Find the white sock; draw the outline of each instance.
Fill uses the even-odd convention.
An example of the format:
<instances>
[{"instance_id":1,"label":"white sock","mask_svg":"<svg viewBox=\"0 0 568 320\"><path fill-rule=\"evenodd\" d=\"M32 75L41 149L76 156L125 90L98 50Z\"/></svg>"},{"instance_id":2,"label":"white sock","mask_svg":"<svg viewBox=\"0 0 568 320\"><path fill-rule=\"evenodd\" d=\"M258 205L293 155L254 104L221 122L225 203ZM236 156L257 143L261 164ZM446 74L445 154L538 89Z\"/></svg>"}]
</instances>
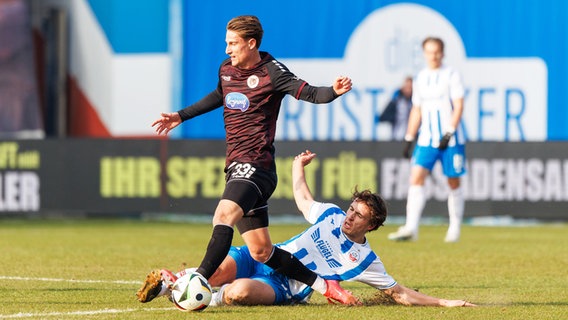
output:
<instances>
[{"instance_id":1,"label":"white sock","mask_svg":"<svg viewBox=\"0 0 568 320\"><path fill-rule=\"evenodd\" d=\"M422 185L412 185L409 189L408 194L406 211L406 223L405 225L406 229L417 234L420 218L426 202L424 188Z\"/></svg>"},{"instance_id":2,"label":"white sock","mask_svg":"<svg viewBox=\"0 0 568 320\"><path fill-rule=\"evenodd\" d=\"M326 284L324 279L318 276L316 280L312 286L311 287L316 291L317 291L323 295L327 290L327 284Z\"/></svg>"},{"instance_id":3,"label":"white sock","mask_svg":"<svg viewBox=\"0 0 568 320\"><path fill-rule=\"evenodd\" d=\"M223 297L225 288L231 284L225 284L221 286L218 291L214 291L212 294L212 298L210 303L209 306L220 306L225 305L225 303Z\"/></svg>"},{"instance_id":4,"label":"white sock","mask_svg":"<svg viewBox=\"0 0 568 320\"><path fill-rule=\"evenodd\" d=\"M463 216L464 212L464 200L463 193L460 187L456 189L450 190L448 197L448 202L449 224L449 230L455 231L459 231Z\"/></svg>"}]
</instances>

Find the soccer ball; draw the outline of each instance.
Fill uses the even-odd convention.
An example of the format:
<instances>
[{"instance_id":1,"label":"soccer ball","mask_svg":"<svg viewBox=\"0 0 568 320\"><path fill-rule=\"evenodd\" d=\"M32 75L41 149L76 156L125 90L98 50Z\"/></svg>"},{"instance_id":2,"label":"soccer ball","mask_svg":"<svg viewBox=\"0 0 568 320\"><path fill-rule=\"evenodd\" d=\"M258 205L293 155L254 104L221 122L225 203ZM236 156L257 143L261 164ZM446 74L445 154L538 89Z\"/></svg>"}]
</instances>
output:
<instances>
[{"instance_id":1,"label":"soccer ball","mask_svg":"<svg viewBox=\"0 0 568 320\"><path fill-rule=\"evenodd\" d=\"M198 273L192 272L184 275L176 280L172 288L172 301L179 310L184 311L200 311L206 308L211 301L212 295L212 290L206 279Z\"/></svg>"}]
</instances>

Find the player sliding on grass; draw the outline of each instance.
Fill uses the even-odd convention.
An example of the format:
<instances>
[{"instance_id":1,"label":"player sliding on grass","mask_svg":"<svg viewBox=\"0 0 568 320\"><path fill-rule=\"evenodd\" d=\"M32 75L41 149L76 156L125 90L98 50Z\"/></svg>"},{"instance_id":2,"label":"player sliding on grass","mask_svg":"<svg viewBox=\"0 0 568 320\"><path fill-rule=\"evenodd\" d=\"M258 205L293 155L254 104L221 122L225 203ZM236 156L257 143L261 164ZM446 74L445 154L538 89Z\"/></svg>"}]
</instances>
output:
<instances>
[{"instance_id":1,"label":"player sliding on grass","mask_svg":"<svg viewBox=\"0 0 568 320\"><path fill-rule=\"evenodd\" d=\"M293 238L276 246L292 254L323 278L332 281L358 281L379 289L397 303L404 305L442 306L446 307L467 306L476 306L463 300L447 300L428 296L399 284L387 273L383 264L379 257L370 247L365 234L381 227L388 215L384 199L368 190L354 192L352 201L346 213L334 204L326 204L315 201L306 181L304 168L316 155L307 150L295 157L293 164L293 193L298 208L312 226ZM209 280L211 285L220 288L213 296L212 306L223 305L259 305L290 304L307 302L313 290L306 285L281 275L265 265L255 261L246 246L231 248L229 255ZM144 284L137 294L140 301L150 301L156 296L169 295L169 287L180 275L194 270L193 267L175 275L166 270L154 271L149 274Z\"/></svg>"}]
</instances>

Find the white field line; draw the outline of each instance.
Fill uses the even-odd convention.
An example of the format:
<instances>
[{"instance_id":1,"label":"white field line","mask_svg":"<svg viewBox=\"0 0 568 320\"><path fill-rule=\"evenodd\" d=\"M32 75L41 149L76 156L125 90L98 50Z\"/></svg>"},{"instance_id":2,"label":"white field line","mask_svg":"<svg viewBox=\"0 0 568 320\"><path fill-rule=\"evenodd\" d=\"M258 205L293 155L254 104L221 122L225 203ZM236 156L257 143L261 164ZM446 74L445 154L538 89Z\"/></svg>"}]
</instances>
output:
<instances>
[{"instance_id":1,"label":"white field line","mask_svg":"<svg viewBox=\"0 0 568 320\"><path fill-rule=\"evenodd\" d=\"M148 311L153 311L176 310L173 308L142 308L138 309L132 308L127 309L109 309L86 311L60 312L38 313L20 313L5 315L0 315L0 319L30 318L36 318L57 317L66 316L89 315L111 314L130 313L128 312Z\"/></svg>"},{"instance_id":2,"label":"white field line","mask_svg":"<svg viewBox=\"0 0 568 320\"><path fill-rule=\"evenodd\" d=\"M139 284L142 282L140 281L116 280L91 280L85 279L87 280L69 279L51 278L33 277L29 277L7 276L0 276L0 280L6 280L29 281L36 281L55 282L59 282L82 283L96 283L119 284Z\"/></svg>"},{"instance_id":3,"label":"white field line","mask_svg":"<svg viewBox=\"0 0 568 320\"><path fill-rule=\"evenodd\" d=\"M106 314L116 314L143 311L155 311L172 310L172 308L141 308L139 309L133 308L127 309L108 309L85 311L61 312L39 313L24 313L8 314L4 315L0 314L0 319L31 318L39 318L63 316L91 315ZM59 282L80 283L96 283L119 284L139 284L141 281L115 280L85 280L69 279L53 278L31 277L7 276L0 276L0 280L31 281Z\"/></svg>"}]
</instances>

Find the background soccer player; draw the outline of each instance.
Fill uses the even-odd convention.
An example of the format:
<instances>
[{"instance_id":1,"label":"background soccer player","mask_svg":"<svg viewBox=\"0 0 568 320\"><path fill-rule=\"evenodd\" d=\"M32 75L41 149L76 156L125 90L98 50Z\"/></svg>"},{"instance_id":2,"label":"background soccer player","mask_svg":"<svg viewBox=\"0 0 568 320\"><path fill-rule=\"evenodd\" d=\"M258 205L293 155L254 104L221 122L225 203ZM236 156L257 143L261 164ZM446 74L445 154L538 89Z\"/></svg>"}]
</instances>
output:
<instances>
[{"instance_id":1,"label":"background soccer player","mask_svg":"<svg viewBox=\"0 0 568 320\"><path fill-rule=\"evenodd\" d=\"M411 145L418 132L419 133L412 159L411 175L407 201L406 224L396 232L389 235L389 239L398 241L417 240L419 221L426 202L424 188L425 180L439 159L450 188L448 198L449 226L445 239L446 242L454 242L459 240L460 230L464 209L464 200L460 185L460 178L465 172L465 137L459 125L463 111L464 87L459 73L452 68L441 64L444 56L444 43L440 38L429 37L424 40L422 45L427 67L420 71L414 80L412 100L413 105L405 138L404 156L409 158Z\"/></svg>"},{"instance_id":2,"label":"background soccer player","mask_svg":"<svg viewBox=\"0 0 568 320\"><path fill-rule=\"evenodd\" d=\"M275 189L277 183L276 168L274 158L275 149L273 145L277 119L282 100L287 93L298 99L314 103L328 103L352 89L352 82L348 77L337 77L330 87L316 87L297 77L267 52L259 51L264 30L256 16L239 16L229 21L226 34L226 53L230 56L220 65L218 87L196 103L178 112L164 113L152 124L158 134L166 134L182 122L224 105L224 120L226 132L226 187L213 216L213 232L203 260L197 271L208 280L227 255L233 238L233 227L236 225L253 258L290 277L307 284L327 297L345 303L354 303L352 296L332 282L327 282L300 263L294 256L272 245L268 230L268 208L267 201Z\"/></svg>"}]
</instances>

